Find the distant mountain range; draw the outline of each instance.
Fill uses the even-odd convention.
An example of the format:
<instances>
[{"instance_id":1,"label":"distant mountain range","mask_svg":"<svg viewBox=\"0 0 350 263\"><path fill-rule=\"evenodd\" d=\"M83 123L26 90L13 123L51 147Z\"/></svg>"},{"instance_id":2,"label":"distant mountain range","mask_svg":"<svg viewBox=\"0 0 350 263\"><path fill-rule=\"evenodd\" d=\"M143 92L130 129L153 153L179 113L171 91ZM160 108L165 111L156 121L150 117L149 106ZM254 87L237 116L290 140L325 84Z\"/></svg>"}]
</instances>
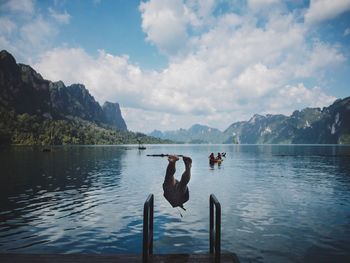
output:
<instances>
[{"instance_id":1,"label":"distant mountain range","mask_svg":"<svg viewBox=\"0 0 350 263\"><path fill-rule=\"evenodd\" d=\"M150 133L151 136L183 143L228 143L251 144L350 144L350 97L343 99L338 99L331 105L322 109L318 108L307 108L300 111L296 110L291 116L269 114L265 116L256 114L248 121L236 122L232 124L223 132L217 129L197 124L187 130L183 129L163 132L156 130Z\"/></svg>"},{"instance_id":2,"label":"distant mountain range","mask_svg":"<svg viewBox=\"0 0 350 263\"><path fill-rule=\"evenodd\" d=\"M220 130L203 125L196 124L187 129L181 129L173 131L168 131L162 132L158 130L155 130L148 134L151 136L163 139L167 139L171 140L175 142L184 143L191 143L195 144L208 143L216 144L214 143L231 143L231 136L220 131Z\"/></svg>"},{"instance_id":3,"label":"distant mountain range","mask_svg":"<svg viewBox=\"0 0 350 263\"><path fill-rule=\"evenodd\" d=\"M102 107L82 84L74 84L66 87L62 81L54 82L43 79L41 75L29 66L22 64L17 64L14 57L4 49L0 54L0 143L29 144L104 144L135 143L141 138L144 143L151 142L161 142L161 140L148 137L144 134L128 132L126 124L121 114L120 108L118 103L105 102Z\"/></svg>"},{"instance_id":4,"label":"distant mountain range","mask_svg":"<svg viewBox=\"0 0 350 263\"><path fill-rule=\"evenodd\" d=\"M14 57L4 49L0 54L0 144L108 144L137 143L138 139L145 143L160 143L173 141L183 143L222 143L261 144L267 143L280 144L350 144L350 97L336 100L331 106L322 108L307 108L300 111L295 111L291 116L277 115L254 115L250 120L233 123L223 132L217 129L202 125L196 124L189 128L166 132L154 131L147 136L145 134L129 132L120 110L119 103L105 102L102 107L82 84L74 84L66 87L62 81L54 82L43 79L41 75L29 66L22 64L17 64Z\"/></svg>"}]
</instances>

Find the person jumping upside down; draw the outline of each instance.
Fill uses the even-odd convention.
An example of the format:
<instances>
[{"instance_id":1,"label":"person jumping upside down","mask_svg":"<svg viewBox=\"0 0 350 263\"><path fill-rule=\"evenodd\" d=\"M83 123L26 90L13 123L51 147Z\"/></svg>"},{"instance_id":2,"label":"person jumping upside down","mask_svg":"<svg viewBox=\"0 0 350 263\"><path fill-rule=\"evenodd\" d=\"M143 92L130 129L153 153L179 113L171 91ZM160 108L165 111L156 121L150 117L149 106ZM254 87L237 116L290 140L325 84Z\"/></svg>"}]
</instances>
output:
<instances>
[{"instance_id":1,"label":"person jumping upside down","mask_svg":"<svg viewBox=\"0 0 350 263\"><path fill-rule=\"evenodd\" d=\"M175 165L179 158L175 155L170 155L168 158L169 163L168 164L166 171L165 179L163 184L164 196L170 204L174 207L180 207L185 210L183 204L189 200L189 190L187 186L189 182L191 177L191 173L192 159L189 157L183 157L183 161L185 165L185 170L181 178L180 183L177 179L176 180L174 176L176 169Z\"/></svg>"}]
</instances>

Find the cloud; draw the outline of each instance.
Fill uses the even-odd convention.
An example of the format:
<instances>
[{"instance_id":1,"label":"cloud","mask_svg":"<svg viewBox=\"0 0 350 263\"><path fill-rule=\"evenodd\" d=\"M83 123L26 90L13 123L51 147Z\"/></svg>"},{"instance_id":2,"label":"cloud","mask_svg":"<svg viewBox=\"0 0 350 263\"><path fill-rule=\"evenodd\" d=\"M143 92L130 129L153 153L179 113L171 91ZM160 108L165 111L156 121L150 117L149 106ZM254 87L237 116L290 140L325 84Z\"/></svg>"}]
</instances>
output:
<instances>
[{"instance_id":1,"label":"cloud","mask_svg":"<svg viewBox=\"0 0 350 263\"><path fill-rule=\"evenodd\" d=\"M319 87L307 88L301 83L295 85L287 85L280 89L276 95L269 98L264 105L266 113L283 113L288 115L292 113L295 109L302 109L306 107L322 107L327 106L333 103L337 99L333 96L329 96Z\"/></svg>"},{"instance_id":2,"label":"cloud","mask_svg":"<svg viewBox=\"0 0 350 263\"><path fill-rule=\"evenodd\" d=\"M302 23L294 12L267 12L264 16L264 24L257 18L254 12L240 13L229 11L213 14L218 6L216 1L207 0L169 1L152 0L140 3L142 26L148 41L155 45L169 57L168 65L163 70L145 70L130 61L128 56L111 54L101 49L95 57L81 47L75 48L65 46L43 49L37 62L34 66L45 78L55 81L62 80L68 85L75 83L83 83L101 104L105 101L119 102L128 126L131 130L142 131L149 131L155 128L166 130L187 127L198 122L222 129L226 128L234 121L247 119L255 113L283 113L290 114L294 109L312 106L326 106L335 99L322 90L324 84L319 80L337 67L344 64L347 58L338 45L326 43L318 39L310 39L309 27ZM21 36L31 45L45 43L45 38L51 39L57 33L43 17L37 16L21 28ZM276 3L272 1L249 1L250 8L256 10L267 10ZM35 28L42 28L42 35L36 35ZM5 40L0 38L0 43Z\"/></svg>"},{"instance_id":3,"label":"cloud","mask_svg":"<svg viewBox=\"0 0 350 263\"><path fill-rule=\"evenodd\" d=\"M147 36L147 40L155 44L164 54L175 54L181 47L185 45L188 37L187 31L188 15L188 11L181 0L153 0L149 2L142 2L140 5L140 9L142 17L142 27Z\"/></svg>"},{"instance_id":4,"label":"cloud","mask_svg":"<svg viewBox=\"0 0 350 263\"><path fill-rule=\"evenodd\" d=\"M323 69L330 69L339 65L340 65L346 61L346 57L341 52L337 46L333 46L323 43L316 41L311 49L306 51L304 57L304 63L300 64L295 70L295 77L309 77L314 75L318 73Z\"/></svg>"},{"instance_id":5,"label":"cloud","mask_svg":"<svg viewBox=\"0 0 350 263\"><path fill-rule=\"evenodd\" d=\"M13 21L6 17L0 17L0 34L3 35L7 35L11 34L15 29L16 31L17 26L16 25Z\"/></svg>"},{"instance_id":6,"label":"cloud","mask_svg":"<svg viewBox=\"0 0 350 263\"><path fill-rule=\"evenodd\" d=\"M350 35L350 26L348 29L347 27L344 31L343 36L347 36Z\"/></svg>"},{"instance_id":7,"label":"cloud","mask_svg":"<svg viewBox=\"0 0 350 263\"><path fill-rule=\"evenodd\" d=\"M282 2L279 0L248 0L247 2L249 9L256 13L263 10L267 8L270 8L276 6L276 4L280 4Z\"/></svg>"},{"instance_id":8,"label":"cloud","mask_svg":"<svg viewBox=\"0 0 350 263\"><path fill-rule=\"evenodd\" d=\"M142 83L143 79L140 76L142 72L139 67L129 64L127 56L114 56L101 50L97 57L93 57L88 54L81 48L57 48L43 54L40 58L40 62L34 66L45 78L55 81L62 80L68 85L74 83L81 83L85 84L92 94L102 103L107 100L112 101L118 101L130 106L135 106L139 103L142 108L142 99L147 87Z\"/></svg>"},{"instance_id":9,"label":"cloud","mask_svg":"<svg viewBox=\"0 0 350 263\"><path fill-rule=\"evenodd\" d=\"M59 27L63 24L69 23L71 16L65 11L60 13L52 8L47 8L48 12L44 12L40 7L36 7L35 1L19 0L9 0L0 5L1 10L6 10L6 13L0 13L0 40L1 48L5 49L14 54L19 61L27 63L31 63L40 53L44 52L53 47L56 43L56 37L59 32Z\"/></svg>"},{"instance_id":10,"label":"cloud","mask_svg":"<svg viewBox=\"0 0 350 263\"><path fill-rule=\"evenodd\" d=\"M331 19L337 16L350 10L350 0L331 0L333 1L325 0L311 0L310 2L310 6L305 15L305 22L308 24L313 24L321 22L325 20Z\"/></svg>"},{"instance_id":11,"label":"cloud","mask_svg":"<svg viewBox=\"0 0 350 263\"><path fill-rule=\"evenodd\" d=\"M48 9L51 16L52 17L59 23L64 24L69 24L71 16L70 17L70 13L69 15L66 10L62 13L60 13L56 11L51 8Z\"/></svg>"},{"instance_id":12,"label":"cloud","mask_svg":"<svg viewBox=\"0 0 350 263\"><path fill-rule=\"evenodd\" d=\"M27 44L31 44L33 46L44 46L42 45L48 41L52 37L57 34L57 30L48 22L45 20L40 16L39 17L32 21L22 26L20 30L20 35L21 33L22 38Z\"/></svg>"},{"instance_id":13,"label":"cloud","mask_svg":"<svg viewBox=\"0 0 350 263\"><path fill-rule=\"evenodd\" d=\"M90 91L101 104L106 100L119 102L123 110L129 128L133 130L148 131L153 128L164 129L172 129L176 127L188 127L195 122L199 122L223 129L235 120L249 117L254 113L265 112L267 108L274 112L288 112L298 106L303 107L314 105L326 105L334 98L316 89L308 89L301 85L295 88L282 83L289 83L277 69L269 68L263 64L255 64L250 67L246 67L240 74L235 74L226 68L210 68L205 62L193 57L177 63L171 63L167 69L160 71L144 71L136 65L131 65L127 56L114 56L100 50L98 57L92 57L80 48L58 48L45 53L34 67L46 78L54 81L63 80L67 85L79 82L83 82ZM287 108L286 101L291 102ZM297 98L297 103L292 101Z\"/></svg>"},{"instance_id":14,"label":"cloud","mask_svg":"<svg viewBox=\"0 0 350 263\"><path fill-rule=\"evenodd\" d=\"M9 10L7 11L24 13L32 15L34 12L34 1L32 0L10 0L3 4L3 8Z\"/></svg>"}]
</instances>

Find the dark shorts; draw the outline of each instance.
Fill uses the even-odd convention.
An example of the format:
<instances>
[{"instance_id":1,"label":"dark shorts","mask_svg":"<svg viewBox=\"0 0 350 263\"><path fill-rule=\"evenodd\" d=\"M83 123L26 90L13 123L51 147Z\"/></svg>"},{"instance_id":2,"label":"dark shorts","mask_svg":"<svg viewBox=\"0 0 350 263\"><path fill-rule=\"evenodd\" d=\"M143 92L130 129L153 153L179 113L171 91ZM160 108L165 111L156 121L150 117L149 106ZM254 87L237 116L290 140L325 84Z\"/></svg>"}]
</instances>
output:
<instances>
[{"instance_id":1,"label":"dark shorts","mask_svg":"<svg viewBox=\"0 0 350 263\"><path fill-rule=\"evenodd\" d=\"M164 196L173 207L175 207L180 206L189 200L189 191L187 185L184 190L179 187L179 182L180 181L176 180L175 186L170 185L163 183Z\"/></svg>"}]
</instances>

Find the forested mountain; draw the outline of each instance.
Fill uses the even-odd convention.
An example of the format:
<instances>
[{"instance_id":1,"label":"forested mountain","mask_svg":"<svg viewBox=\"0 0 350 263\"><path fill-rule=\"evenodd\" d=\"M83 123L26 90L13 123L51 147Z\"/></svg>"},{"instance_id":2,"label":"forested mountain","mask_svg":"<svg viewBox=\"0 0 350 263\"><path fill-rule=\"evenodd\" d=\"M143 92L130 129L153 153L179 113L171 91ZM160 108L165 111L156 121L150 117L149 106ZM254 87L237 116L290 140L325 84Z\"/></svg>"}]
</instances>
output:
<instances>
[{"instance_id":1,"label":"forested mountain","mask_svg":"<svg viewBox=\"0 0 350 263\"><path fill-rule=\"evenodd\" d=\"M159 131L153 131L150 135L161 138L186 143L196 142L203 143L229 143L252 144L350 144L350 97L343 99L338 99L331 105L322 109L318 108L306 108L300 111L294 111L291 116L277 115L273 115L269 114L265 116L256 114L248 121L234 122L223 133L216 129L205 126L201 129L194 129L193 126L188 130L184 129L163 132Z\"/></svg>"},{"instance_id":2,"label":"forested mountain","mask_svg":"<svg viewBox=\"0 0 350 263\"><path fill-rule=\"evenodd\" d=\"M164 139L168 139L176 142L185 143L213 143L211 144L218 143L222 143L228 140L230 136L221 132L220 130L199 124L195 124L188 129L181 129L173 131L167 131L163 132L156 130L150 133L149 135L155 137Z\"/></svg>"},{"instance_id":3,"label":"forested mountain","mask_svg":"<svg viewBox=\"0 0 350 263\"><path fill-rule=\"evenodd\" d=\"M235 138L239 143L275 143L279 144L283 143L288 144L346 144L350 143L350 97L347 98L338 100L328 107L321 108L307 108L300 111L294 111L292 115L288 117L281 115L269 115L263 116L259 115L255 115L247 122L234 123L223 132L231 136L231 138Z\"/></svg>"},{"instance_id":4,"label":"forested mountain","mask_svg":"<svg viewBox=\"0 0 350 263\"><path fill-rule=\"evenodd\" d=\"M143 143L158 143L165 139L183 143L230 143L253 144L259 143L296 144L346 144L350 143L350 97L339 99L328 107L321 108L307 108L300 111L296 111L290 116L269 114L265 116L256 114L250 120L233 123L223 132L217 129L202 125L196 124L188 129L182 129L175 131L154 131L150 135L155 137L148 137L143 134L129 132L120 110L119 103L104 102L103 108L82 84L74 84L66 87L62 81L54 82L43 79L41 75L29 66L17 63L12 55L4 50L0 52L0 143L25 144L110 144L135 143L142 137Z\"/></svg>"},{"instance_id":5,"label":"forested mountain","mask_svg":"<svg viewBox=\"0 0 350 263\"><path fill-rule=\"evenodd\" d=\"M17 64L13 56L3 49L0 53L0 143L25 144L105 144L135 143L141 138L144 143L161 142L161 140L145 136L144 134L128 132L118 103L106 102L102 108L82 83L66 86L62 81L54 82L43 79L41 75L29 66L22 64Z\"/></svg>"}]
</instances>

